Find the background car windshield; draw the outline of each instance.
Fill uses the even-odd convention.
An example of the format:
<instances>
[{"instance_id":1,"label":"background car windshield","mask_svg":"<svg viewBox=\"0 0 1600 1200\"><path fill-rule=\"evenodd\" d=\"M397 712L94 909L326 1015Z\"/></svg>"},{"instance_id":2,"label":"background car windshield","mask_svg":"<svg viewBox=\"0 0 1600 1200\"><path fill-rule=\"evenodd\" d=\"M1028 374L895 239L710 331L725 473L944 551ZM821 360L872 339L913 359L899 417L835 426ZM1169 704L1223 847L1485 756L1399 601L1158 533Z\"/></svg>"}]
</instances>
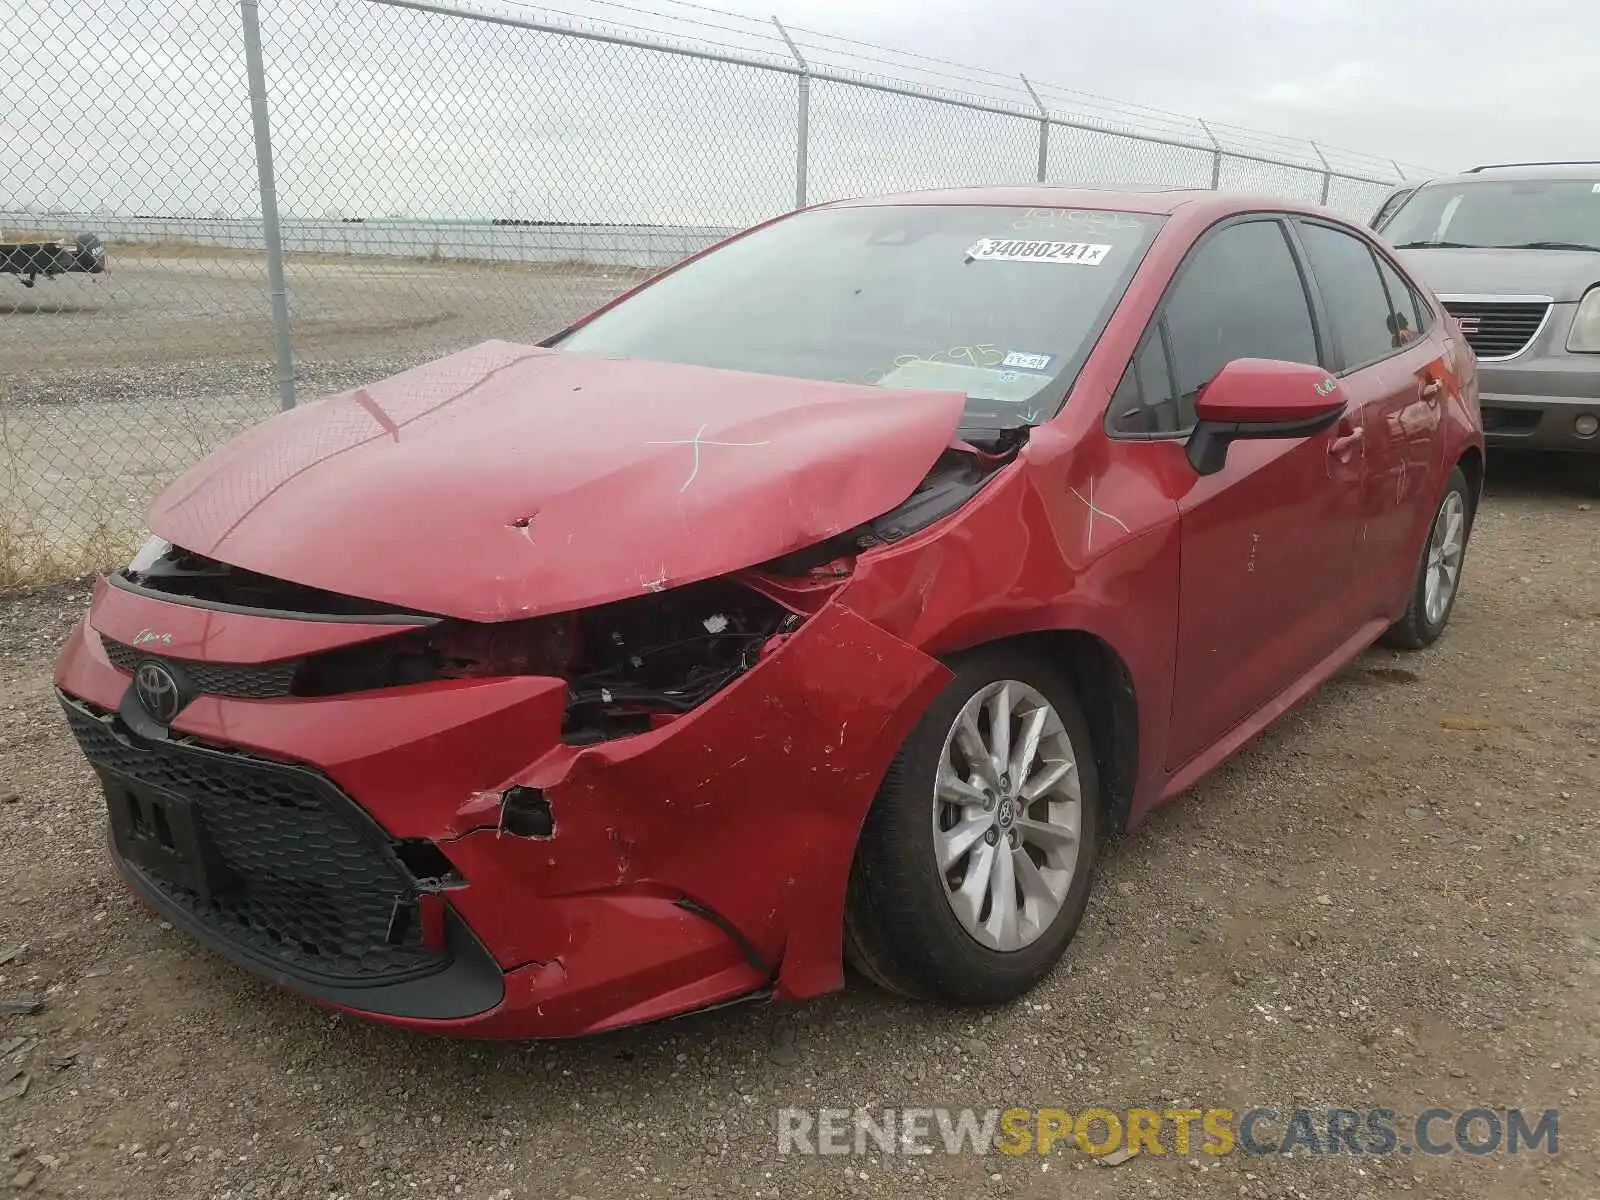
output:
<instances>
[{"instance_id":1,"label":"background car windshield","mask_svg":"<svg viewBox=\"0 0 1600 1200\"><path fill-rule=\"evenodd\" d=\"M865 206L805 212L760 229L661 279L556 343L566 351L634 357L811 379L964 392L968 396L967 423L1017 425L1045 419L1056 410L1141 259L1162 218L1119 212L986 206Z\"/></svg>"},{"instance_id":2,"label":"background car windshield","mask_svg":"<svg viewBox=\"0 0 1600 1200\"><path fill-rule=\"evenodd\" d=\"M1447 244L1477 247L1520 247L1538 243L1561 243L1600 249L1600 174L1593 180L1543 180L1491 181L1429 185L1417 190L1382 231L1395 246Z\"/></svg>"}]
</instances>

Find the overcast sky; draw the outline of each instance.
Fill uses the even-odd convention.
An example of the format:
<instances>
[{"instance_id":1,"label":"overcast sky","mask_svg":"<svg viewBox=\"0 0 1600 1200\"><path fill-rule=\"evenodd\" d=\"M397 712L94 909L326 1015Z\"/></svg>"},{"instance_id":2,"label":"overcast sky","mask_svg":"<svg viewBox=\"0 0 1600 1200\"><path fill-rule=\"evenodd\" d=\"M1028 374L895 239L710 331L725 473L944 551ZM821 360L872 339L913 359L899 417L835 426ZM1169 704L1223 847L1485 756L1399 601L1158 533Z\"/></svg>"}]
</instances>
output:
<instances>
[{"instance_id":1,"label":"overcast sky","mask_svg":"<svg viewBox=\"0 0 1600 1200\"><path fill-rule=\"evenodd\" d=\"M1069 0L721 0L718 5L754 15L776 14L798 24L978 66L1015 70L1077 90L1283 133L1299 134L1423 165L1452 168L1501 159L1600 158L1600 5L1590 0L1228 0L1139 0L1138 4Z\"/></svg>"}]
</instances>

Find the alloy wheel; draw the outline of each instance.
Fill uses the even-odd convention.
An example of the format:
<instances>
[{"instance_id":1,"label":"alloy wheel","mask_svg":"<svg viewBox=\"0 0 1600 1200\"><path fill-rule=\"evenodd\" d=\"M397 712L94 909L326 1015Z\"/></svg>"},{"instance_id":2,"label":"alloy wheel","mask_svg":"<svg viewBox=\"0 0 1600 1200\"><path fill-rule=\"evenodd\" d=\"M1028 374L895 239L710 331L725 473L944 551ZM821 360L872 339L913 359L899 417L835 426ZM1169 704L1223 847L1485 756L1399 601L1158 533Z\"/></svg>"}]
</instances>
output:
<instances>
[{"instance_id":1,"label":"alloy wheel","mask_svg":"<svg viewBox=\"0 0 1600 1200\"><path fill-rule=\"evenodd\" d=\"M946 736L938 771L933 805L934 847L948 902L966 932L989 950L1016 951L1039 939L1062 910L1076 870L1081 842L1081 794L1074 748L1058 713L1040 692L1017 680L1001 680L985 686L966 702Z\"/></svg>"},{"instance_id":2,"label":"alloy wheel","mask_svg":"<svg viewBox=\"0 0 1600 1200\"><path fill-rule=\"evenodd\" d=\"M1452 490L1447 493L1434 522L1428 546L1424 585L1424 615L1430 625L1438 624L1447 612L1458 583L1465 545L1465 504L1460 491Z\"/></svg>"}]
</instances>

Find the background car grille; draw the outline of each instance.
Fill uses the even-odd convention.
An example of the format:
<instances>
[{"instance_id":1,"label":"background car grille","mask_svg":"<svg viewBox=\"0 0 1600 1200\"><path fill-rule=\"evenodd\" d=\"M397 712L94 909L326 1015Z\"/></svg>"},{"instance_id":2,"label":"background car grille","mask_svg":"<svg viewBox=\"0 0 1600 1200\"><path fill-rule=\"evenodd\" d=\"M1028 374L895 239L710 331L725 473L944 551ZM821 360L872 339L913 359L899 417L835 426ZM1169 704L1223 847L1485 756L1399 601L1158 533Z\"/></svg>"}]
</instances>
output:
<instances>
[{"instance_id":1,"label":"background car grille","mask_svg":"<svg viewBox=\"0 0 1600 1200\"><path fill-rule=\"evenodd\" d=\"M177 665L200 693L241 698L269 698L289 695L295 674L302 662L298 659L261 664L230 664L171 658L152 654L132 646L102 637L102 643L109 661L120 670L132 673L140 661L152 659Z\"/></svg>"},{"instance_id":2,"label":"background car grille","mask_svg":"<svg viewBox=\"0 0 1600 1200\"><path fill-rule=\"evenodd\" d=\"M1464 333L1467 341L1480 358L1505 358L1516 354L1527 346L1543 322L1550 307L1548 303L1540 301L1522 301L1484 302L1452 300L1443 302L1450 313L1465 323Z\"/></svg>"},{"instance_id":3,"label":"background car grille","mask_svg":"<svg viewBox=\"0 0 1600 1200\"><path fill-rule=\"evenodd\" d=\"M166 897L221 939L292 974L315 982L385 983L432 973L448 965L448 954L423 945L419 921L393 923L397 904L412 903L415 884L375 824L327 778L308 768L271 762L190 742L133 746L112 732L110 717L64 697L68 720L85 754L110 787L146 787L189 799L209 843L229 875L228 888L209 899L146 870L145 876Z\"/></svg>"}]
</instances>

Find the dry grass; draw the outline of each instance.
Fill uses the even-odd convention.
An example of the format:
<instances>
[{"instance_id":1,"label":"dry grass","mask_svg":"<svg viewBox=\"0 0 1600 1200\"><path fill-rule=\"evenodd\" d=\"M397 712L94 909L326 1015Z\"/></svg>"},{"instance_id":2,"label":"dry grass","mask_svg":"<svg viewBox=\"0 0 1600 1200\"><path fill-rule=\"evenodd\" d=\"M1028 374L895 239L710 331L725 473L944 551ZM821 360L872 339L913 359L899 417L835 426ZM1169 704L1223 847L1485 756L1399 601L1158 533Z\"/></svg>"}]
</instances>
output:
<instances>
[{"instance_id":1,"label":"dry grass","mask_svg":"<svg viewBox=\"0 0 1600 1200\"><path fill-rule=\"evenodd\" d=\"M138 548L141 538L120 522L114 522L105 515L97 515L66 542L39 532L35 522L8 505L0 514L0 590L55 582L115 568L126 562Z\"/></svg>"},{"instance_id":2,"label":"dry grass","mask_svg":"<svg viewBox=\"0 0 1600 1200\"><path fill-rule=\"evenodd\" d=\"M194 258L240 260L261 260L264 256L260 249L204 244L184 239L160 238L138 241L107 241L108 256L114 250L118 258Z\"/></svg>"}]
</instances>

